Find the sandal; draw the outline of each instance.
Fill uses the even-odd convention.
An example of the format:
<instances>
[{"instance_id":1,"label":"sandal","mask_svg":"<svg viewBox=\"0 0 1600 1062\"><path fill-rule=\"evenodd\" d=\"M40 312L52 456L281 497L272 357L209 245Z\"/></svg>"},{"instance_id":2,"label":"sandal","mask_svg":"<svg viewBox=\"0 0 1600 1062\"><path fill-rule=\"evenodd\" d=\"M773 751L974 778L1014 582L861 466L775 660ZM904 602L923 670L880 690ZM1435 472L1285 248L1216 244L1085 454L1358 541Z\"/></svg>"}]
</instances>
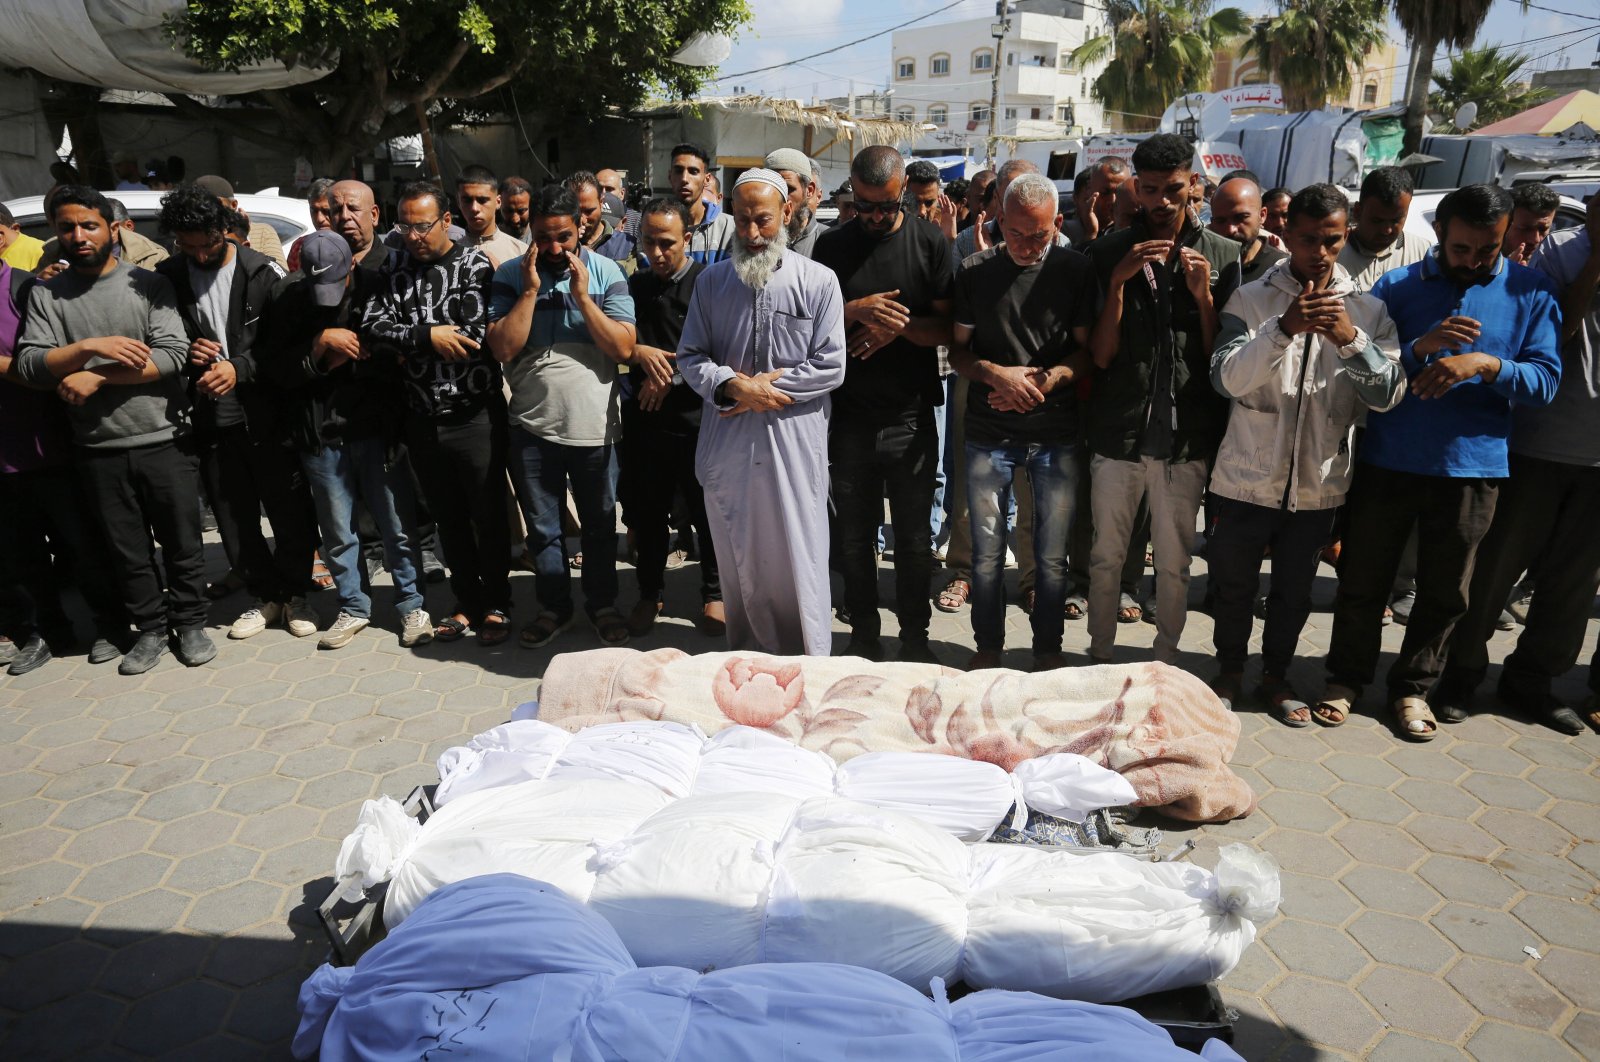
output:
<instances>
[{"instance_id":1,"label":"sandal","mask_svg":"<svg viewBox=\"0 0 1600 1062\"><path fill-rule=\"evenodd\" d=\"M1329 684L1323 699L1311 708L1312 719L1320 725L1331 728L1343 725L1351 712L1358 693L1350 688Z\"/></svg>"},{"instance_id":2,"label":"sandal","mask_svg":"<svg viewBox=\"0 0 1600 1062\"><path fill-rule=\"evenodd\" d=\"M1586 697L1579 709L1582 716L1593 729L1600 730L1600 696L1591 691Z\"/></svg>"},{"instance_id":3,"label":"sandal","mask_svg":"<svg viewBox=\"0 0 1600 1062\"><path fill-rule=\"evenodd\" d=\"M1403 736L1412 741L1425 742L1430 741L1437 737L1439 732L1439 724L1427 702L1421 697L1410 696L1400 698L1393 704Z\"/></svg>"},{"instance_id":4,"label":"sandal","mask_svg":"<svg viewBox=\"0 0 1600 1062\"><path fill-rule=\"evenodd\" d=\"M314 561L311 576L311 580L319 592L334 588L334 580L329 570L319 554L314 554Z\"/></svg>"},{"instance_id":5,"label":"sandal","mask_svg":"<svg viewBox=\"0 0 1600 1062\"><path fill-rule=\"evenodd\" d=\"M1034 590L1029 590L1023 593L1021 603L1021 607L1024 613L1030 616L1034 613L1036 599L1036 594Z\"/></svg>"},{"instance_id":6,"label":"sandal","mask_svg":"<svg viewBox=\"0 0 1600 1062\"><path fill-rule=\"evenodd\" d=\"M1119 623L1127 624L1139 622L1143 617L1143 608L1133 596L1123 592L1120 597L1119 606L1117 617Z\"/></svg>"},{"instance_id":7,"label":"sandal","mask_svg":"<svg viewBox=\"0 0 1600 1062\"><path fill-rule=\"evenodd\" d=\"M458 614L437 620L434 626L434 640L441 642L453 642L461 640L470 630L468 623Z\"/></svg>"},{"instance_id":8,"label":"sandal","mask_svg":"<svg viewBox=\"0 0 1600 1062\"><path fill-rule=\"evenodd\" d=\"M1284 724L1292 728L1302 728L1310 725L1312 718L1311 707L1298 697L1288 682L1283 679L1264 675L1259 688L1259 696L1273 707Z\"/></svg>"},{"instance_id":9,"label":"sandal","mask_svg":"<svg viewBox=\"0 0 1600 1062\"><path fill-rule=\"evenodd\" d=\"M505 612L497 609L486 613L476 629L478 643L486 647L492 647L502 644L510 637L511 625Z\"/></svg>"},{"instance_id":10,"label":"sandal","mask_svg":"<svg viewBox=\"0 0 1600 1062\"><path fill-rule=\"evenodd\" d=\"M573 556L569 561L569 567L574 570L581 570L583 565L583 553L580 551Z\"/></svg>"},{"instance_id":11,"label":"sandal","mask_svg":"<svg viewBox=\"0 0 1600 1062\"><path fill-rule=\"evenodd\" d=\"M573 619L570 615L564 619L554 612L542 611L533 621L523 627L519 635L519 643L523 648L534 649L543 647L571 625Z\"/></svg>"},{"instance_id":12,"label":"sandal","mask_svg":"<svg viewBox=\"0 0 1600 1062\"><path fill-rule=\"evenodd\" d=\"M940 593L935 604L940 611L947 613L958 613L966 605L971 591L971 582L965 579L957 578L951 580Z\"/></svg>"},{"instance_id":13,"label":"sandal","mask_svg":"<svg viewBox=\"0 0 1600 1062\"><path fill-rule=\"evenodd\" d=\"M608 647L621 647L627 644L630 636L626 620L616 608L612 607L597 611L591 618L600 641Z\"/></svg>"},{"instance_id":14,"label":"sandal","mask_svg":"<svg viewBox=\"0 0 1600 1062\"><path fill-rule=\"evenodd\" d=\"M1086 614L1087 604L1086 598L1080 594L1073 594L1066 598L1064 605L1064 615L1067 620L1082 620Z\"/></svg>"}]
</instances>

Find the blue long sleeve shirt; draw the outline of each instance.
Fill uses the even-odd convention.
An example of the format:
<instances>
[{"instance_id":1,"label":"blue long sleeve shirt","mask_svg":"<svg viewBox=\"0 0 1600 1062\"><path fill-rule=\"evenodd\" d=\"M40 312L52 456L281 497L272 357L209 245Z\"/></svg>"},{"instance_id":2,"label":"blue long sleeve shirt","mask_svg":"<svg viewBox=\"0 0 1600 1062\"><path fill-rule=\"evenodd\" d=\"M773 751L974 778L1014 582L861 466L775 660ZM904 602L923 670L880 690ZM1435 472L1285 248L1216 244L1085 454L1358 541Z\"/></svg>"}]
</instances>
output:
<instances>
[{"instance_id":1,"label":"blue long sleeve shirt","mask_svg":"<svg viewBox=\"0 0 1600 1062\"><path fill-rule=\"evenodd\" d=\"M1387 469L1452 478L1503 478L1508 475L1507 444L1513 405L1538 408L1551 402L1560 378L1558 292L1551 280L1535 270L1500 259L1492 276L1483 283L1462 287L1441 271L1437 249L1421 262L1384 274L1370 291L1386 305L1401 340L1401 363L1409 382L1433 359L1418 359L1413 344L1447 316L1465 316L1481 322L1479 341L1456 353L1479 352L1499 358L1502 368L1492 384L1478 377L1457 385L1441 397L1423 401L1407 389L1401 404L1388 412L1369 414L1359 460Z\"/></svg>"}]
</instances>

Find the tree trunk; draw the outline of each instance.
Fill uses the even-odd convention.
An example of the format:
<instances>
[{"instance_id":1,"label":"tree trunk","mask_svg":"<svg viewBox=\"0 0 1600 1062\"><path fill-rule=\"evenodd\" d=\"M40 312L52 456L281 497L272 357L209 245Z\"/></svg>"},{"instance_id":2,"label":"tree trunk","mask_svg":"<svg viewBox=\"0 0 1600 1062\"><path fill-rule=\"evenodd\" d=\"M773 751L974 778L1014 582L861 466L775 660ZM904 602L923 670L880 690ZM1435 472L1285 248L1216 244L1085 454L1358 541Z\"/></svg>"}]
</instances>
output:
<instances>
[{"instance_id":1,"label":"tree trunk","mask_svg":"<svg viewBox=\"0 0 1600 1062\"><path fill-rule=\"evenodd\" d=\"M1421 145L1423 120L1426 114L1428 94L1432 79L1431 72L1438 41L1437 36L1429 35L1412 41L1413 63L1404 122L1404 137L1401 157L1419 151Z\"/></svg>"}]
</instances>

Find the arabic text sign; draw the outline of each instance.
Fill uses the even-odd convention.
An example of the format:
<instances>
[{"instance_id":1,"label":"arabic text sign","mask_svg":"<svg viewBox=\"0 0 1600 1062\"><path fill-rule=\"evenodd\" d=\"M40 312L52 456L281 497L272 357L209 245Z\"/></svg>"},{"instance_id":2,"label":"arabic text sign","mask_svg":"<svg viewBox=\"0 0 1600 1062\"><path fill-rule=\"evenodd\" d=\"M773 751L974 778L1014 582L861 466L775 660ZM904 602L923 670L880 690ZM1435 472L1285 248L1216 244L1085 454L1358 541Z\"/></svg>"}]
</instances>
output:
<instances>
[{"instance_id":1,"label":"arabic text sign","mask_svg":"<svg viewBox=\"0 0 1600 1062\"><path fill-rule=\"evenodd\" d=\"M1250 108L1273 108L1282 109L1284 105L1281 87L1275 84L1265 83L1237 86L1224 90L1219 94L1235 110Z\"/></svg>"}]
</instances>

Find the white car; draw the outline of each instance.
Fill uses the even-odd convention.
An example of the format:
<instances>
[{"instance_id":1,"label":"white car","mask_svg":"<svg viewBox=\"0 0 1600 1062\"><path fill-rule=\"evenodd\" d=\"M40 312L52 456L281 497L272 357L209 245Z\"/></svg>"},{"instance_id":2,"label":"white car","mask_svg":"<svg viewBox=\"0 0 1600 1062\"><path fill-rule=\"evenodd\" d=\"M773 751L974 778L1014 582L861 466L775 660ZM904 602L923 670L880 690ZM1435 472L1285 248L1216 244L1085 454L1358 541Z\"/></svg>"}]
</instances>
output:
<instances>
[{"instance_id":1,"label":"white car","mask_svg":"<svg viewBox=\"0 0 1600 1062\"><path fill-rule=\"evenodd\" d=\"M265 222L276 231L285 249L297 238L313 230L307 202L302 199L259 194L237 196L239 206L253 222ZM122 202L139 233L165 246L170 245L158 228L161 199L167 193L159 191L109 191L102 194ZM6 206L24 233L46 241L55 235L45 215L43 196L32 196L6 201Z\"/></svg>"},{"instance_id":2,"label":"white car","mask_svg":"<svg viewBox=\"0 0 1600 1062\"><path fill-rule=\"evenodd\" d=\"M1439 242L1432 223L1439 203L1449 193L1444 191L1423 191L1414 194L1406 225L1407 231L1426 240L1430 244ZM1563 194L1552 227L1552 232L1585 224L1586 208L1583 202ZM1356 189L1343 188L1353 205L1359 198L1359 193Z\"/></svg>"}]
</instances>

